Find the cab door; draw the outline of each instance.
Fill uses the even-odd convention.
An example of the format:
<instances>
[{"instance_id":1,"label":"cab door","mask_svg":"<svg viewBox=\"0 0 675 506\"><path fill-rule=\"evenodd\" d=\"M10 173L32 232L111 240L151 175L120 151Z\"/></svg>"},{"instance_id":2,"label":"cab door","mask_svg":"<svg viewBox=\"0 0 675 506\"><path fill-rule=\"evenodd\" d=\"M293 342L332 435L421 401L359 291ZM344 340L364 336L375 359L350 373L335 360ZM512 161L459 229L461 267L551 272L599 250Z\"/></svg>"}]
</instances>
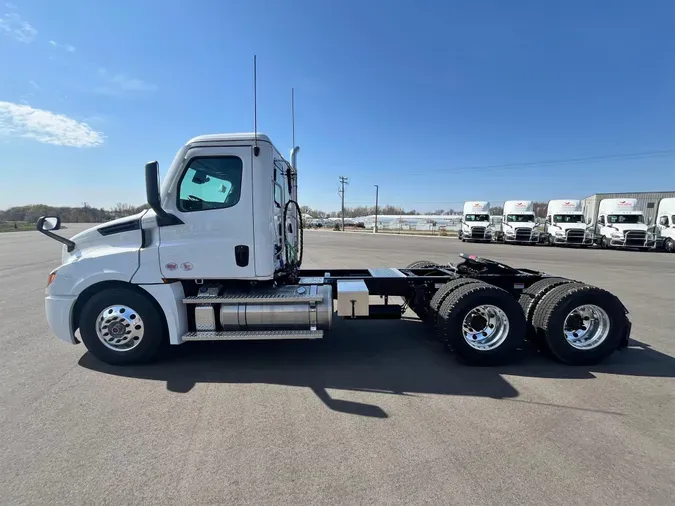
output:
<instances>
[{"instance_id":1,"label":"cab door","mask_svg":"<svg viewBox=\"0 0 675 506\"><path fill-rule=\"evenodd\" d=\"M165 209L179 218L184 223L160 227L159 261L163 277L174 279L255 279L254 258L252 163L252 147L206 147L192 149L187 152L177 182L173 184L163 204Z\"/></svg>"}]
</instances>

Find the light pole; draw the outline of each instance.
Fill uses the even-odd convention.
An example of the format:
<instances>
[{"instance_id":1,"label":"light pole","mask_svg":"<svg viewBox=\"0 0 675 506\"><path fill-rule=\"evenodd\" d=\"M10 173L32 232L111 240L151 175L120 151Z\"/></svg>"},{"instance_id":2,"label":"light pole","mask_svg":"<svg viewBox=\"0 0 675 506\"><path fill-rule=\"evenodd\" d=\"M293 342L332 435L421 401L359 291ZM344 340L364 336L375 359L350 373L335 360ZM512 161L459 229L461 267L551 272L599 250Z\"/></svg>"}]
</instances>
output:
<instances>
[{"instance_id":1,"label":"light pole","mask_svg":"<svg viewBox=\"0 0 675 506\"><path fill-rule=\"evenodd\" d=\"M374 185L376 189L376 193L375 212L375 225L374 232L377 233L378 229L378 207L379 189L379 185Z\"/></svg>"}]
</instances>

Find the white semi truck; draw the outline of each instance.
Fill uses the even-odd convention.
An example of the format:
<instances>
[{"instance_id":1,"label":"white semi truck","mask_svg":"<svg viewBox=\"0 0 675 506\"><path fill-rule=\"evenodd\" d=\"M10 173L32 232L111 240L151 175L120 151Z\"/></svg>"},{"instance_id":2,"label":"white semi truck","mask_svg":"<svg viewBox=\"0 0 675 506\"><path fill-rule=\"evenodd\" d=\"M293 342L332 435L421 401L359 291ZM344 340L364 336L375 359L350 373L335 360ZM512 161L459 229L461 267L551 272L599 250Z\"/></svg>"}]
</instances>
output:
<instances>
[{"instance_id":1,"label":"white semi truck","mask_svg":"<svg viewBox=\"0 0 675 506\"><path fill-rule=\"evenodd\" d=\"M660 245L668 252L675 253L675 198L664 198L659 203L657 211L656 228Z\"/></svg>"},{"instance_id":2,"label":"white semi truck","mask_svg":"<svg viewBox=\"0 0 675 506\"><path fill-rule=\"evenodd\" d=\"M590 219L595 228L595 242L603 248L632 248L645 250L654 248L656 243L654 234L649 231L642 211L638 210L638 201L634 198L613 198L602 200L599 205L596 219Z\"/></svg>"},{"instance_id":3,"label":"white semi truck","mask_svg":"<svg viewBox=\"0 0 675 506\"><path fill-rule=\"evenodd\" d=\"M490 203L486 201L472 201L464 203L462 220L460 229L458 233L458 238L464 242L469 241L491 241L493 230L490 220Z\"/></svg>"},{"instance_id":4,"label":"white semi truck","mask_svg":"<svg viewBox=\"0 0 675 506\"><path fill-rule=\"evenodd\" d=\"M400 318L408 306L427 322L445 346L470 362L481 364L502 363L516 358L527 334L561 361L571 364L596 363L627 344L631 326L626 309L616 296L606 291L579 282L464 254L459 265L417 261L404 268L302 269L302 221L297 202L297 147L292 150L289 164L265 135L247 134L204 135L190 140L178 152L160 188L158 162L149 162L145 168L147 202L152 209L91 228L69 239L55 233L60 221L56 216L39 218L37 230L64 244L60 266L49 274L45 301L48 324L59 339L74 344L82 341L92 355L105 363L123 365L156 359L165 345L197 341L317 339L330 329L334 314L346 319ZM379 296L382 303L371 305L371 296ZM400 297L403 303L392 303L391 296Z\"/></svg>"},{"instance_id":5,"label":"white semi truck","mask_svg":"<svg viewBox=\"0 0 675 506\"><path fill-rule=\"evenodd\" d=\"M552 200L548 202L544 233L544 243L551 245L574 245L591 246L594 241L594 233L588 226L579 200L566 200Z\"/></svg>"},{"instance_id":6,"label":"white semi truck","mask_svg":"<svg viewBox=\"0 0 675 506\"><path fill-rule=\"evenodd\" d=\"M518 200L504 202L503 213L501 224L497 225L493 237L493 241L502 242L528 244L537 244L540 240L540 232L539 225L536 223L533 208L533 201Z\"/></svg>"}]
</instances>

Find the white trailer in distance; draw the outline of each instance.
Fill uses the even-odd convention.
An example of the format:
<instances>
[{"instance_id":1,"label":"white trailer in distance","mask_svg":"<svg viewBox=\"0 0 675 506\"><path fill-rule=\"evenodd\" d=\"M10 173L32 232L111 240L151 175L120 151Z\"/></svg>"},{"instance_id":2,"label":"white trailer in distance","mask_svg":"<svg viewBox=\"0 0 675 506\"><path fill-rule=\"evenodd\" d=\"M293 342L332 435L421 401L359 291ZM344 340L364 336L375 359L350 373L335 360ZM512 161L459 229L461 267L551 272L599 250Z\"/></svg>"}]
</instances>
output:
<instances>
[{"instance_id":1,"label":"white trailer in distance","mask_svg":"<svg viewBox=\"0 0 675 506\"><path fill-rule=\"evenodd\" d=\"M490 203L486 201L471 201L464 203L462 219L460 229L458 232L458 238L464 242L469 241L492 241L493 226L490 221Z\"/></svg>"},{"instance_id":2,"label":"white trailer in distance","mask_svg":"<svg viewBox=\"0 0 675 506\"><path fill-rule=\"evenodd\" d=\"M590 221L595 230L595 242L603 248L614 248L647 250L655 247L656 243L655 235L649 231L642 211L638 209L638 200L634 198L611 198L602 200L598 208L597 217L592 217Z\"/></svg>"},{"instance_id":3,"label":"white trailer in distance","mask_svg":"<svg viewBox=\"0 0 675 506\"><path fill-rule=\"evenodd\" d=\"M657 235L657 239L661 247L668 252L675 253L675 198L664 198L659 203L657 211L656 227Z\"/></svg>"},{"instance_id":4,"label":"white trailer in distance","mask_svg":"<svg viewBox=\"0 0 675 506\"><path fill-rule=\"evenodd\" d=\"M55 233L59 217L41 217L37 224L38 231L64 244L61 265L49 274L45 304L48 323L57 337L70 344L82 341L93 356L106 363L120 365L137 363L156 359L164 346L196 341L317 339L330 329L334 314L347 320L400 318L409 306L447 347L471 363L498 364L517 358L526 335L560 361L570 364L596 363L628 344L631 325L625 308L616 296L600 288L526 268L517 268L465 254L459 264L418 261L402 268L302 269L302 232L297 193L296 147L287 162L266 136L254 134L221 134L195 137L179 150L160 188L158 162L146 163L145 182L149 210L91 228L69 239ZM370 296L379 296L383 303L371 305Z\"/></svg>"},{"instance_id":5,"label":"white trailer in distance","mask_svg":"<svg viewBox=\"0 0 675 506\"><path fill-rule=\"evenodd\" d=\"M500 242L528 244L537 244L540 240L540 229L535 220L532 201L516 200L505 202L503 208L503 214L501 223L496 225L493 234L493 241Z\"/></svg>"},{"instance_id":6,"label":"white trailer in distance","mask_svg":"<svg viewBox=\"0 0 675 506\"><path fill-rule=\"evenodd\" d=\"M592 229L587 225L585 217L582 211L581 201L577 200L572 200L565 199L561 200L550 200L547 207L547 213L544 226L543 243L550 245L566 245L589 246L593 245L594 241L594 234Z\"/></svg>"}]
</instances>

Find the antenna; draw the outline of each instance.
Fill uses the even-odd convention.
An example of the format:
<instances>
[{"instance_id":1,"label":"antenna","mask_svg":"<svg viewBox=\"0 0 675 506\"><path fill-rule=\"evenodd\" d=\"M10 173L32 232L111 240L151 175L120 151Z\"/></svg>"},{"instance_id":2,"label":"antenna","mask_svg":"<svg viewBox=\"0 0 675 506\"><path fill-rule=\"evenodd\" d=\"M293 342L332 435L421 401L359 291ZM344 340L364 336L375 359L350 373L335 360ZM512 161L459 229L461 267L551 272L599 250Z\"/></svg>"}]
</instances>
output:
<instances>
[{"instance_id":1,"label":"antenna","mask_svg":"<svg viewBox=\"0 0 675 506\"><path fill-rule=\"evenodd\" d=\"M292 147L296 147L295 138L295 120L294 99L294 88L292 88L291 91L291 102L292 124Z\"/></svg>"},{"instance_id":2,"label":"antenna","mask_svg":"<svg viewBox=\"0 0 675 506\"><path fill-rule=\"evenodd\" d=\"M257 129L257 56L254 54L253 65L254 66L253 73L254 101L254 156L258 157L260 150L258 146Z\"/></svg>"}]
</instances>

